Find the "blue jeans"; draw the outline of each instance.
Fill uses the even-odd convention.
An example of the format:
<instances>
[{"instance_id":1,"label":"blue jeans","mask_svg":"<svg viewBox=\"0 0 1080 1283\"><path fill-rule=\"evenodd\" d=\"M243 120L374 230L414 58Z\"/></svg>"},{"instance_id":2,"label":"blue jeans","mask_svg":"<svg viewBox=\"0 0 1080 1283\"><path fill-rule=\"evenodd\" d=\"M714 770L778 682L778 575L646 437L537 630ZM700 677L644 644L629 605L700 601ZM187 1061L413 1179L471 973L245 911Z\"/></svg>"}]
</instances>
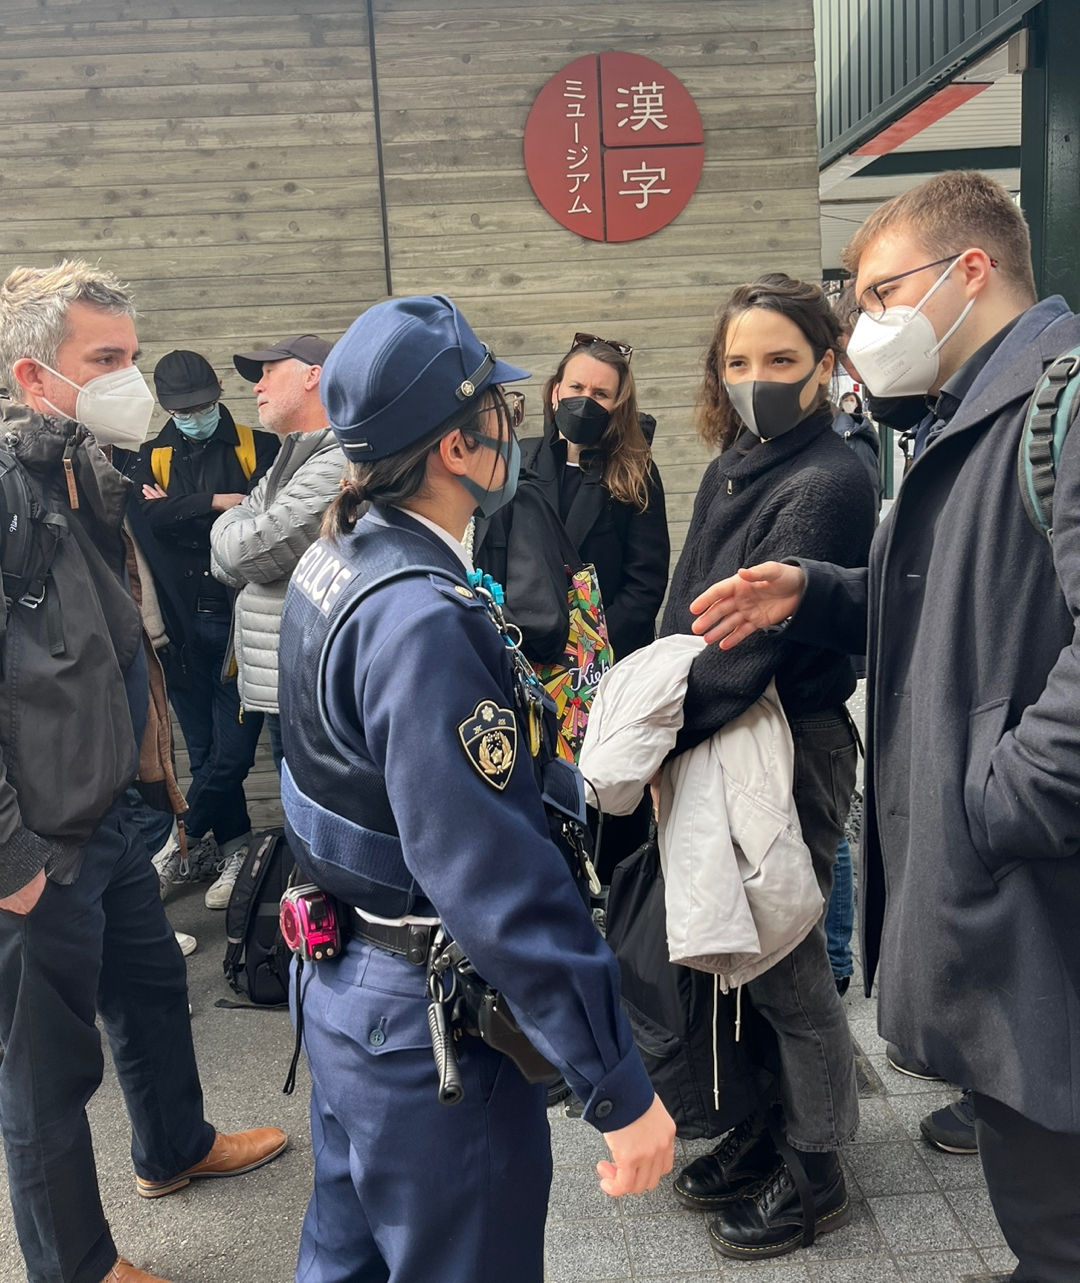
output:
<instances>
[{"instance_id":1,"label":"blue jeans","mask_svg":"<svg viewBox=\"0 0 1080 1283\"><path fill-rule=\"evenodd\" d=\"M268 733L272 759L276 770L280 778L282 762L284 758L280 713L264 713L264 718Z\"/></svg>"},{"instance_id":2,"label":"blue jeans","mask_svg":"<svg viewBox=\"0 0 1080 1283\"><path fill-rule=\"evenodd\" d=\"M136 788L132 786L125 792L125 799L131 809L131 817L141 832L148 851L152 856L161 850L168 840L175 822L175 816L155 809L145 802Z\"/></svg>"},{"instance_id":3,"label":"blue jeans","mask_svg":"<svg viewBox=\"0 0 1080 1283\"><path fill-rule=\"evenodd\" d=\"M15 1224L30 1283L100 1283L118 1255L101 1206L86 1104L102 1081L103 1057L95 1015L102 1016L132 1127L131 1157L138 1176L164 1181L204 1158L214 1141L214 1129L206 1121L189 1020L186 967L161 903L158 882L144 842L122 798L106 814L84 849L77 877L67 886L48 881L37 906L25 917L0 909L0 1043L6 1051L0 1066L0 1115Z\"/></svg>"},{"instance_id":4,"label":"blue jeans","mask_svg":"<svg viewBox=\"0 0 1080 1283\"><path fill-rule=\"evenodd\" d=\"M833 887L825 919L825 927L829 960L835 979L853 976L853 962L850 944L854 925L854 891L851 849L846 835L841 837L837 847L833 872Z\"/></svg>"},{"instance_id":5,"label":"blue jeans","mask_svg":"<svg viewBox=\"0 0 1080 1283\"><path fill-rule=\"evenodd\" d=\"M189 688L174 686L169 694L187 744L192 778L187 797L189 809L184 818L189 837L196 841L210 830L219 845L249 833L251 825L242 787L254 760L263 721L262 713L247 713L242 718L237 682L220 680L229 642L231 627L229 614L196 614L192 618Z\"/></svg>"}]
</instances>

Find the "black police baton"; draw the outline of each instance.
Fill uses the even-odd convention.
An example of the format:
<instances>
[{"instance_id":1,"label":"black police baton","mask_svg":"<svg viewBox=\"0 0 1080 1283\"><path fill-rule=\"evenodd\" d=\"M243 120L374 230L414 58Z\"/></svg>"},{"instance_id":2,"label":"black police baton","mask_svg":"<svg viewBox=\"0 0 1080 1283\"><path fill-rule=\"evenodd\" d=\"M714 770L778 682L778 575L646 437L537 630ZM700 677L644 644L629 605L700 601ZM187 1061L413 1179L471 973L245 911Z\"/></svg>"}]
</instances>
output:
<instances>
[{"instance_id":1,"label":"black police baton","mask_svg":"<svg viewBox=\"0 0 1080 1283\"><path fill-rule=\"evenodd\" d=\"M457 988L457 976L445 954L439 957L439 944L432 948L428 969L427 981L429 994L432 1000L428 1008L428 1021L434 1057L439 1079L438 1096L440 1103L447 1105L458 1104L465 1096L452 1030L448 1026L446 1011L455 999ZM443 981L449 971L450 991L446 994Z\"/></svg>"}]
</instances>

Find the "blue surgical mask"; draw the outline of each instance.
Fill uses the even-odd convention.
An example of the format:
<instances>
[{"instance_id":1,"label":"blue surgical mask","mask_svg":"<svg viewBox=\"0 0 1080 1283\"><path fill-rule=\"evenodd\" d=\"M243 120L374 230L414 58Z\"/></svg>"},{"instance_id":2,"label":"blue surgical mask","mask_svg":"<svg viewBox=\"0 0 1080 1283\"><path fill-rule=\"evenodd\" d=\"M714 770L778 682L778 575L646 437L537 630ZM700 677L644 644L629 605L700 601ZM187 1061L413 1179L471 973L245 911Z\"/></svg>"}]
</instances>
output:
<instances>
[{"instance_id":1,"label":"blue surgical mask","mask_svg":"<svg viewBox=\"0 0 1080 1283\"><path fill-rule=\"evenodd\" d=\"M212 436L220 421L220 405L216 402L211 406L187 413L173 412L172 417L175 426L188 438L195 441L204 442Z\"/></svg>"},{"instance_id":2,"label":"blue surgical mask","mask_svg":"<svg viewBox=\"0 0 1080 1283\"><path fill-rule=\"evenodd\" d=\"M496 452L506 463L506 476L502 485L494 488L483 487L468 477L460 477L459 481L476 501L481 517L489 518L512 500L516 492L520 471L521 455L519 442L511 429L508 439L504 440L484 434L472 433L470 438Z\"/></svg>"}]
</instances>

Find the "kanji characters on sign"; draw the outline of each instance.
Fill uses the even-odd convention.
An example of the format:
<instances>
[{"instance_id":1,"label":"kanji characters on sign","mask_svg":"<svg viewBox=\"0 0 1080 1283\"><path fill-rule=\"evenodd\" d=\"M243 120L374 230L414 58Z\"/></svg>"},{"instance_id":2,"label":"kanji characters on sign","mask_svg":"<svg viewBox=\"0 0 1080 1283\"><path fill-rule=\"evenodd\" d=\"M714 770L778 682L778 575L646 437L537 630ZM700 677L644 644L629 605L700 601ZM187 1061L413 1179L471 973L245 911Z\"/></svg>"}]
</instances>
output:
<instances>
[{"instance_id":1,"label":"kanji characters on sign","mask_svg":"<svg viewBox=\"0 0 1080 1283\"><path fill-rule=\"evenodd\" d=\"M578 58L553 77L541 90L530 113L525 136L526 169L533 189L544 208L563 226L591 240L628 241L649 235L671 222L687 204L699 182L704 156L704 137L698 112L681 81L660 65L637 55L612 52Z\"/></svg>"}]
</instances>

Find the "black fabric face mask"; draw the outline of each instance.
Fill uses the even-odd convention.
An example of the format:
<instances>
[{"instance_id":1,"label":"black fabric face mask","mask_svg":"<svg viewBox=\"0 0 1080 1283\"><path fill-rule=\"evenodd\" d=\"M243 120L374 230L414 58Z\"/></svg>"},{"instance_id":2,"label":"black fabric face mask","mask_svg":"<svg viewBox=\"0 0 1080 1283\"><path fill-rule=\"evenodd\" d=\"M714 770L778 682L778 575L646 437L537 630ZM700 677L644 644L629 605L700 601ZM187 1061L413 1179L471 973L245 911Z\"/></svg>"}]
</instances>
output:
<instances>
[{"instance_id":1,"label":"black fabric face mask","mask_svg":"<svg viewBox=\"0 0 1080 1283\"><path fill-rule=\"evenodd\" d=\"M602 437L610 421L610 411L588 396L576 396L561 399L554 410L554 423L558 430L568 441L583 447L595 446Z\"/></svg>"},{"instance_id":2,"label":"black fabric face mask","mask_svg":"<svg viewBox=\"0 0 1080 1283\"><path fill-rule=\"evenodd\" d=\"M803 380L793 383L774 381L752 381L737 383L724 382L724 386L736 413L749 430L763 440L769 440L791 431L813 412L814 406L804 409L800 403L800 394L818 370L816 365Z\"/></svg>"},{"instance_id":3,"label":"black fabric face mask","mask_svg":"<svg viewBox=\"0 0 1080 1283\"><path fill-rule=\"evenodd\" d=\"M929 413L926 398L921 396L907 397L885 397L879 398L868 394L865 399L866 408L875 420L899 432L912 431Z\"/></svg>"}]
</instances>

